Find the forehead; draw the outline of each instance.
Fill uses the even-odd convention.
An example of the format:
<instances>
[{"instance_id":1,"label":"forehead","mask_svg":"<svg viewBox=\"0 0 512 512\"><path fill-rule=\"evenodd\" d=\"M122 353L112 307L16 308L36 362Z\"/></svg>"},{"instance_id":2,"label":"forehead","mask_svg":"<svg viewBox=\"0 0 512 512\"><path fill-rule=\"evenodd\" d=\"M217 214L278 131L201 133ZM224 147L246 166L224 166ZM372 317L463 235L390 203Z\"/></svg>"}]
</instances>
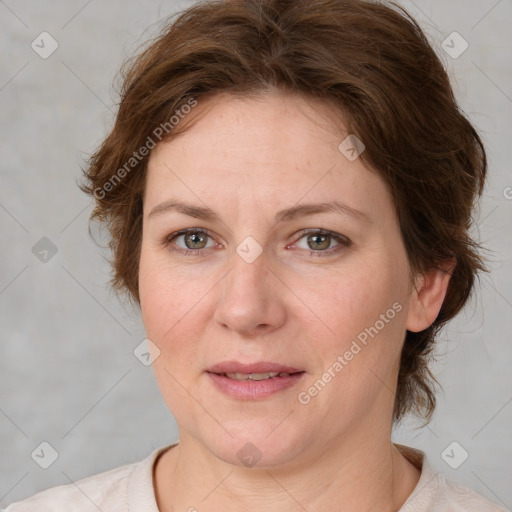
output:
<instances>
[{"instance_id":1,"label":"forehead","mask_svg":"<svg viewBox=\"0 0 512 512\"><path fill-rule=\"evenodd\" d=\"M384 184L376 173L367 169L360 159L350 161L339 149L339 145L349 134L343 123L342 115L328 103L298 95L274 92L256 97L242 98L227 94L219 94L197 105L184 120L186 129L179 137L161 143L152 151L148 166L148 175L145 199L145 208L165 199L169 192L208 202L218 203L217 198L224 193L278 208L298 201L307 195L307 202L331 199L352 199L354 208L361 208L370 196L375 204L388 201ZM186 127L189 121L193 122L190 127Z\"/></svg>"},{"instance_id":2,"label":"forehead","mask_svg":"<svg viewBox=\"0 0 512 512\"><path fill-rule=\"evenodd\" d=\"M195 159L200 159L203 154L207 158L213 154L218 158L241 158L250 152L250 161L254 163L278 156L281 161L287 153L292 159L311 150L310 143L330 145L335 151L346 129L339 113L334 114L332 106L317 99L278 91L272 91L248 97L243 97L226 93L219 93L206 99L200 99L197 106L181 120L179 128L186 132L170 142L176 151L193 154ZM180 141L185 136L186 142ZM196 149L202 149L199 154Z\"/></svg>"}]
</instances>

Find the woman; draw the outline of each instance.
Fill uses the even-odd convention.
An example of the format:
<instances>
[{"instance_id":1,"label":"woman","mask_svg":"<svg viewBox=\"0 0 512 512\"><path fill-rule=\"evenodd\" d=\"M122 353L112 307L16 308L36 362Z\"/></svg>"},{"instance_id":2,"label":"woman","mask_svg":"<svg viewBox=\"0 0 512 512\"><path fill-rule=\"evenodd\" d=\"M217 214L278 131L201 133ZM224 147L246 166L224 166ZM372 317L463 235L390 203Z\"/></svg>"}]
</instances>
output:
<instances>
[{"instance_id":1,"label":"woman","mask_svg":"<svg viewBox=\"0 0 512 512\"><path fill-rule=\"evenodd\" d=\"M457 107L445 70L416 23L400 8L361 0L283 1L224 1L202 3L187 10L129 66L115 126L88 164L83 189L97 200L93 217L107 223L112 237L114 286L129 293L141 307L154 372L165 401L179 425L179 443L153 451L145 460L42 492L8 507L6 512L51 510L246 511L266 510L497 511L504 509L433 471L422 451L391 443L392 426L411 411L428 421L436 402L427 363L438 329L457 314L469 298L476 274L483 266L476 243L468 236L473 202L483 192L487 157L478 134Z\"/></svg>"}]
</instances>

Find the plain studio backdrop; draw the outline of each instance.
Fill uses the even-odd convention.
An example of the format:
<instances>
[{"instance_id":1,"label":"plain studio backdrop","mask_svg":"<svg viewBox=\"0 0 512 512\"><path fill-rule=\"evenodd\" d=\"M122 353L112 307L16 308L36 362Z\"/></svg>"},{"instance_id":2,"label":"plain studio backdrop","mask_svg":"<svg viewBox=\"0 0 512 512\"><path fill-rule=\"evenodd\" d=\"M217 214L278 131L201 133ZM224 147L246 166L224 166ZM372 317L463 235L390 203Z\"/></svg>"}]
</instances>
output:
<instances>
[{"instance_id":1,"label":"plain studio backdrop","mask_svg":"<svg viewBox=\"0 0 512 512\"><path fill-rule=\"evenodd\" d=\"M134 354L145 336L139 313L122 304L108 288L109 270L104 251L88 236L88 219L93 203L77 188L81 165L112 125L117 95L111 84L122 61L157 30L159 21L193 2L135 0L102 2L94 0L40 2L0 0L0 36L2 52L0 75L1 170L0 211L2 258L0 280L1 335L0 356L0 508L41 490L142 459L154 449L177 440L176 423L162 400L150 366L145 366ZM481 133L490 158L489 180L478 216L479 239L491 250L490 273L480 280L475 298L443 334L434 370L444 390L438 394L438 407L431 423L421 430L415 421L404 422L394 433L394 440L423 449L436 469L510 509L512 505L512 349L511 338L512 294L512 247L510 231L512 216L512 177L510 166L512 123L512 0L410 0L401 2L420 23L447 67L460 105Z\"/></svg>"}]
</instances>

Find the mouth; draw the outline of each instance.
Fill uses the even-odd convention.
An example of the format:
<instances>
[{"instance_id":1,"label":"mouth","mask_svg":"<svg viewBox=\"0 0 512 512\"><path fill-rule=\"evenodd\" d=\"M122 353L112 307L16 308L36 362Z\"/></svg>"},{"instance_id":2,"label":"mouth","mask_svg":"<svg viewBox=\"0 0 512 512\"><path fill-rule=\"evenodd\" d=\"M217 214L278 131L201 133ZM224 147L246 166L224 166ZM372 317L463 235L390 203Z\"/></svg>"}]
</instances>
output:
<instances>
[{"instance_id":1,"label":"mouth","mask_svg":"<svg viewBox=\"0 0 512 512\"><path fill-rule=\"evenodd\" d=\"M297 373L303 373L301 372L295 372L291 373L285 372L266 372L262 373L251 373L247 374L243 373L226 373L216 374L232 379L242 381L246 380L255 381L259 381L271 379L278 377L288 377Z\"/></svg>"},{"instance_id":2,"label":"mouth","mask_svg":"<svg viewBox=\"0 0 512 512\"><path fill-rule=\"evenodd\" d=\"M208 376L217 389L229 397L242 400L254 400L263 399L296 385L306 372L296 368L275 363L265 362L245 364L234 361L228 361L214 366L207 370Z\"/></svg>"}]
</instances>

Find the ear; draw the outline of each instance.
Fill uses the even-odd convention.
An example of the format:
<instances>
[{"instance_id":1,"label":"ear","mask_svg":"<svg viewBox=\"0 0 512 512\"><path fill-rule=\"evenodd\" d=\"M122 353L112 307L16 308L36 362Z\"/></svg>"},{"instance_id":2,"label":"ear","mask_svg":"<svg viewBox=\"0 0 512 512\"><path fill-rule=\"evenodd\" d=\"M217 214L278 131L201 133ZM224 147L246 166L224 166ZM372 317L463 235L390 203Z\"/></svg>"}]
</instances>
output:
<instances>
[{"instance_id":1,"label":"ear","mask_svg":"<svg viewBox=\"0 0 512 512\"><path fill-rule=\"evenodd\" d=\"M434 322L438 315L445 298L451 274L455 266L455 259L450 259L440 268L419 276L415 281L409 302L407 321L406 327L408 331L419 332L428 328Z\"/></svg>"}]
</instances>

